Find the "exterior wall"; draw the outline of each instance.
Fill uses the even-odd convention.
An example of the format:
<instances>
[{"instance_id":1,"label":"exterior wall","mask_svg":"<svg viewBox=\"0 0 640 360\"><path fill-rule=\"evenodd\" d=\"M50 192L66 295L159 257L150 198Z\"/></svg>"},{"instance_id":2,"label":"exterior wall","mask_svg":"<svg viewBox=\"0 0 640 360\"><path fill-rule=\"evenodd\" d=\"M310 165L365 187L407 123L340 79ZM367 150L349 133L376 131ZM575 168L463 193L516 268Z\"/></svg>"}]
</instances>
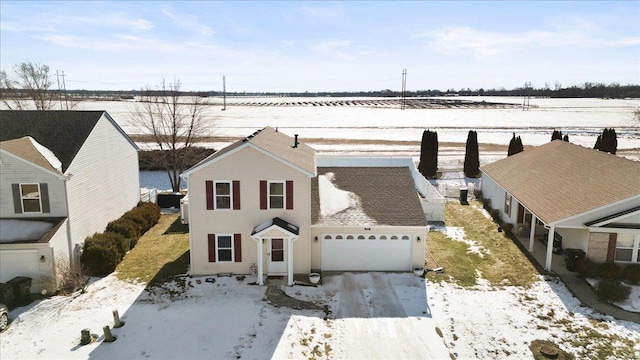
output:
<instances>
[{"instance_id":1,"label":"exterior wall","mask_svg":"<svg viewBox=\"0 0 640 360\"><path fill-rule=\"evenodd\" d=\"M601 263L606 261L609 241L609 233L591 233L589 239L588 248L586 252L586 257L591 260L595 262Z\"/></svg>"},{"instance_id":2,"label":"exterior wall","mask_svg":"<svg viewBox=\"0 0 640 360\"><path fill-rule=\"evenodd\" d=\"M407 226L403 227L385 226L373 226L365 228L361 227L355 227L317 226L313 226L311 230L311 240L318 236L319 242L311 241L311 268L315 270L321 269L322 259L322 242L323 234L365 234L408 234L412 236L411 267L423 266L425 258L425 251L427 236L427 231L426 227L411 227ZM417 242L418 236L422 241ZM407 271L412 270L408 267Z\"/></svg>"},{"instance_id":3,"label":"exterior wall","mask_svg":"<svg viewBox=\"0 0 640 360\"><path fill-rule=\"evenodd\" d=\"M492 209L498 209L502 221L513 224L515 229L517 221L518 201L514 198L512 198L511 209L510 215L508 215L504 212L505 198L506 191L492 179L483 172L481 174L482 198L490 200L490 205Z\"/></svg>"},{"instance_id":4,"label":"exterior wall","mask_svg":"<svg viewBox=\"0 0 640 360\"><path fill-rule=\"evenodd\" d=\"M580 249L586 252L588 251L588 245L590 237L590 233L588 229L584 228L580 229L576 228L555 228L555 232L562 236L562 245L564 249L571 248L576 249Z\"/></svg>"},{"instance_id":5,"label":"exterior wall","mask_svg":"<svg viewBox=\"0 0 640 360\"><path fill-rule=\"evenodd\" d=\"M28 163L6 154L1 153L0 174L0 217L5 218L21 218L46 217L63 217L67 216L64 191L64 180L59 177L36 166ZM50 213L16 213L14 207L12 185L15 183L48 183L48 189L50 209Z\"/></svg>"},{"instance_id":6,"label":"exterior wall","mask_svg":"<svg viewBox=\"0 0 640 360\"><path fill-rule=\"evenodd\" d=\"M253 148L247 146L216 160L217 161L190 175L188 180L189 198L189 213L191 256L191 271L194 276L230 272L244 274L250 273L250 265L258 262L257 242L250 237L254 227L276 216L299 227L299 237L294 243L294 273L310 273L310 250L309 246L311 213L310 196L311 181L307 175ZM260 210L260 180L292 180L294 184L294 205L292 210ZM218 181L240 181L240 210L206 210L206 189L205 184L207 180ZM208 262L208 234L237 234L241 234L242 262L231 263ZM267 242L265 240L263 249L266 253Z\"/></svg>"},{"instance_id":7,"label":"exterior wall","mask_svg":"<svg viewBox=\"0 0 640 360\"><path fill-rule=\"evenodd\" d=\"M92 131L67 170L72 178L68 181L67 192L69 207L69 219L71 230L72 248L77 262L78 249L87 237L104 230L107 224L135 206L140 198L138 162L138 155L137 150L114 126L103 114Z\"/></svg>"}]
</instances>

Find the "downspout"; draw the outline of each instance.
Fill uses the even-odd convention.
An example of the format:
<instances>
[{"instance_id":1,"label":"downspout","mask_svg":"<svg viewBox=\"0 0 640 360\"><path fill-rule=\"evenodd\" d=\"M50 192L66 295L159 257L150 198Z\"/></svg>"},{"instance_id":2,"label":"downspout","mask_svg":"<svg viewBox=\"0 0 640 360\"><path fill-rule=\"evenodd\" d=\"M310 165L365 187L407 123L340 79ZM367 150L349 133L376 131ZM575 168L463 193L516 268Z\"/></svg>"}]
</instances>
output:
<instances>
[{"instance_id":1,"label":"downspout","mask_svg":"<svg viewBox=\"0 0 640 360\"><path fill-rule=\"evenodd\" d=\"M551 271L552 262L553 248L554 237L555 229L555 225L551 225L549 229L547 243L546 259L545 270L550 271Z\"/></svg>"},{"instance_id":2,"label":"downspout","mask_svg":"<svg viewBox=\"0 0 640 360\"><path fill-rule=\"evenodd\" d=\"M67 241L69 257L69 264L72 271L76 271L76 266L73 255L73 248L71 232L71 226L70 222L71 218L70 213L68 191L68 182L73 175L69 173L64 175L64 181L63 179L64 189L64 193L66 212L67 213L66 228Z\"/></svg>"}]
</instances>

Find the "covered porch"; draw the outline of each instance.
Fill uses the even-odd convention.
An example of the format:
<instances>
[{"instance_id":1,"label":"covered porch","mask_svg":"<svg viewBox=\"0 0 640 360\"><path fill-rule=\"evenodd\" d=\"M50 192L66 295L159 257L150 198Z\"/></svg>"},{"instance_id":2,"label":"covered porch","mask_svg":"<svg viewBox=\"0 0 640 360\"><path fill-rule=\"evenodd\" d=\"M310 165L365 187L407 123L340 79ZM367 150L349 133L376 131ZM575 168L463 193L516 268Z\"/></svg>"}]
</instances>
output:
<instances>
[{"instance_id":1,"label":"covered porch","mask_svg":"<svg viewBox=\"0 0 640 360\"><path fill-rule=\"evenodd\" d=\"M294 241L298 239L299 229L297 226L277 217L275 217L264 222L253 229L251 236L256 242L257 246L257 280L259 285L264 285L265 276L285 276L287 285L294 285Z\"/></svg>"}]
</instances>

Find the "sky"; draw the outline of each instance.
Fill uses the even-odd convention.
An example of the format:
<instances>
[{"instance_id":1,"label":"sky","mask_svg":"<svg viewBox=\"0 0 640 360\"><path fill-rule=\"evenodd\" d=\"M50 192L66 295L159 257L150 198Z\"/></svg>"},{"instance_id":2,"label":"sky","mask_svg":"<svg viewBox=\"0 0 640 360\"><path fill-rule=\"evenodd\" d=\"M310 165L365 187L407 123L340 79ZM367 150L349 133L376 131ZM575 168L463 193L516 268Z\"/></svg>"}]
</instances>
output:
<instances>
[{"instance_id":1,"label":"sky","mask_svg":"<svg viewBox=\"0 0 640 360\"><path fill-rule=\"evenodd\" d=\"M401 90L403 68L407 72L406 89L412 91L428 89L513 89L530 82L535 88L580 85L586 82L640 84L640 1L457 1L348 1L344 2L304 1L105 1L25 1L1 0L0 5L0 66L12 77L16 64L28 61L48 65L53 78L64 70L66 89L135 90L156 86L164 79L179 79L185 91L221 91L225 76L227 92L293 92Z\"/></svg>"}]
</instances>

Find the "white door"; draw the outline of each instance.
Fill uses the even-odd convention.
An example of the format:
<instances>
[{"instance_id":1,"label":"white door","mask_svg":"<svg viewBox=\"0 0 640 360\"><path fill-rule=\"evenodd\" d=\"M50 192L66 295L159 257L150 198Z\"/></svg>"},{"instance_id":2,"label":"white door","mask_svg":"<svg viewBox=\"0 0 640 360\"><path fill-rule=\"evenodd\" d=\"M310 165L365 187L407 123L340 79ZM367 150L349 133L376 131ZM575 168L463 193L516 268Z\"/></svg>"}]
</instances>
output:
<instances>
[{"instance_id":1,"label":"white door","mask_svg":"<svg viewBox=\"0 0 640 360\"><path fill-rule=\"evenodd\" d=\"M274 238L269 240L269 246L267 255L268 257L268 275L282 275L286 274L287 270L286 264L286 260L285 239L280 239Z\"/></svg>"},{"instance_id":2,"label":"white door","mask_svg":"<svg viewBox=\"0 0 640 360\"><path fill-rule=\"evenodd\" d=\"M32 292L40 292L40 264L37 250L4 250L0 252L0 282L4 283L18 276L28 277L32 278L32 282L30 290Z\"/></svg>"},{"instance_id":3,"label":"white door","mask_svg":"<svg viewBox=\"0 0 640 360\"><path fill-rule=\"evenodd\" d=\"M327 271L411 271L411 260L412 236L407 234L324 234L321 239L322 253L322 270Z\"/></svg>"}]
</instances>

